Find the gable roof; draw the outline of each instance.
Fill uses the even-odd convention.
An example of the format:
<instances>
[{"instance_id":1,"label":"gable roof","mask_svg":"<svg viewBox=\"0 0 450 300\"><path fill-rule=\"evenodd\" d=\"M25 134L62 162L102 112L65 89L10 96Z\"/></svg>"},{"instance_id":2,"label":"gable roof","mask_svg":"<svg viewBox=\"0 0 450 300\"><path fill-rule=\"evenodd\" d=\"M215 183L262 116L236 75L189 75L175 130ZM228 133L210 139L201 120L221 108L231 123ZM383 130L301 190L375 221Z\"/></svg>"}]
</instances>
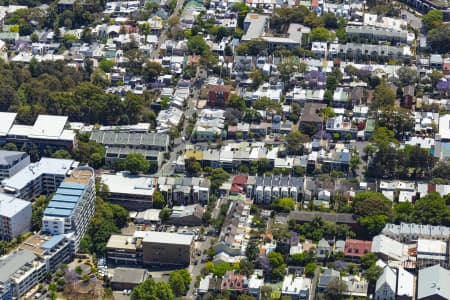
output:
<instances>
[{"instance_id":1,"label":"gable roof","mask_svg":"<svg viewBox=\"0 0 450 300\"><path fill-rule=\"evenodd\" d=\"M419 271L418 283L417 292L417 299L424 299L429 297L434 296L438 299L440 299L436 297L442 297L442 299L450 299L450 271L444 268L439 265L436 265L420 270Z\"/></svg>"}]
</instances>

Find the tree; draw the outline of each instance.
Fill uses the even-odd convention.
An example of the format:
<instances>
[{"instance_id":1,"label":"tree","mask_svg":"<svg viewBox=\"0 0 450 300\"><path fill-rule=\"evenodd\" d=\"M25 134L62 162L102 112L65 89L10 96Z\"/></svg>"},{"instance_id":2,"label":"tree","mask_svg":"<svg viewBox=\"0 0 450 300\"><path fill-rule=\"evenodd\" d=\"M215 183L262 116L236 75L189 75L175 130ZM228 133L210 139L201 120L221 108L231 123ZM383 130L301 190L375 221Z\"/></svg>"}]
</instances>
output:
<instances>
[{"instance_id":1,"label":"tree","mask_svg":"<svg viewBox=\"0 0 450 300\"><path fill-rule=\"evenodd\" d=\"M396 95L394 91L388 87L385 83L380 83L375 89L374 96L375 100L372 104L373 108L376 109L387 106L393 106L395 103Z\"/></svg>"},{"instance_id":2,"label":"tree","mask_svg":"<svg viewBox=\"0 0 450 300\"><path fill-rule=\"evenodd\" d=\"M250 242L247 246L245 254L248 260L251 261L255 261L259 256L259 249L258 245L254 242Z\"/></svg>"},{"instance_id":3,"label":"tree","mask_svg":"<svg viewBox=\"0 0 450 300\"><path fill-rule=\"evenodd\" d=\"M3 150L12 151L18 151L18 150L17 146L13 143L7 143L3 146Z\"/></svg>"},{"instance_id":4,"label":"tree","mask_svg":"<svg viewBox=\"0 0 450 300\"><path fill-rule=\"evenodd\" d=\"M272 296L272 287L270 286L265 285L261 287L260 292L260 299L263 300L270 300L272 299L271 294Z\"/></svg>"},{"instance_id":5,"label":"tree","mask_svg":"<svg viewBox=\"0 0 450 300\"><path fill-rule=\"evenodd\" d=\"M441 53L445 53L449 51L450 49L450 25L448 24L443 24L429 31L427 37L427 43L429 43L433 52Z\"/></svg>"},{"instance_id":6,"label":"tree","mask_svg":"<svg viewBox=\"0 0 450 300\"><path fill-rule=\"evenodd\" d=\"M191 54L198 55L203 55L208 49L209 51L209 47L208 45L202 36L196 35L195 35L188 40L187 45L188 50Z\"/></svg>"},{"instance_id":7,"label":"tree","mask_svg":"<svg viewBox=\"0 0 450 300\"><path fill-rule=\"evenodd\" d=\"M313 28L310 33L310 40L313 41L319 41L324 42L331 41L332 36L330 33L330 31L325 28L326 27L319 27Z\"/></svg>"},{"instance_id":8,"label":"tree","mask_svg":"<svg viewBox=\"0 0 450 300\"><path fill-rule=\"evenodd\" d=\"M333 278L328 284L326 289L328 296L332 299L340 299L343 293L347 290L347 286L345 282L339 278Z\"/></svg>"},{"instance_id":9,"label":"tree","mask_svg":"<svg viewBox=\"0 0 450 300\"><path fill-rule=\"evenodd\" d=\"M285 212L289 212L295 210L296 205L296 201L292 198L287 197L283 198L279 198L274 200L272 204L272 208L277 211Z\"/></svg>"},{"instance_id":10,"label":"tree","mask_svg":"<svg viewBox=\"0 0 450 300\"><path fill-rule=\"evenodd\" d=\"M185 160L185 169L188 174L196 174L200 173L202 169L200 163L193 157L192 157Z\"/></svg>"},{"instance_id":11,"label":"tree","mask_svg":"<svg viewBox=\"0 0 450 300\"><path fill-rule=\"evenodd\" d=\"M288 153L288 154L295 155L302 155L304 151L304 143L308 142L311 140L310 139L307 135L303 134L298 130L294 130L292 131L286 135L285 139L286 149Z\"/></svg>"},{"instance_id":12,"label":"tree","mask_svg":"<svg viewBox=\"0 0 450 300\"><path fill-rule=\"evenodd\" d=\"M364 277L365 277L369 284L369 286L374 286L376 282L381 275L383 271L384 270L380 267L376 265L372 265L371 267L367 269L364 273Z\"/></svg>"},{"instance_id":13,"label":"tree","mask_svg":"<svg viewBox=\"0 0 450 300\"><path fill-rule=\"evenodd\" d=\"M226 102L226 104L229 108L230 107L237 109L241 111L245 111L247 107L244 98L239 96L235 94L233 94L229 96Z\"/></svg>"},{"instance_id":14,"label":"tree","mask_svg":"<svg viewBox=\"0 0 450 300\"><path fill-rule=\"evenodd\" d=\"M230 175L226 171L221 168L214 168L210 176L211 188L212 191L217 191L222 184L230 178Z\"/></svg>"},{"instance_id":15,"label":"tree","mask_svg":"<svg viewBox=\"0 0 450 300\"><path fill-rule=\"evenodd\" d=\"M317 268L317 264L313 262L309 263L308 263L305 268L305 275L308 277L313 277L316 269Z\"/></svg>"},{"instance_id":16,"label":"tree","mask_svg":"<svg viewBox=\"0 0 450 300\"><path fill-rule=\"evenodd\" d=\"M380 193L368 191L369 192L361 192L356 195L352 203L354 212L358 216L366 216L381 215L392 216L392 202Z\"/></svg>"},{"instance_id":17,"label":"tree","mask_svg":"<svg viewBox=\"0 0 450 300\"><path fill-rule=\"evenodd\" d=\"M159 214L159 218L163 221L167 221L169 219L171 212L169 208L165 207L163 208L162 209Z\"/></svg>"},{"instance_id":18,"label":"tree","mask_svg":"<svg viewBox=\"0 0 450 300\"><path fill-rule=\"evenodd\" d=\"M109 73L114 65L114 62L110 60L104 58L100 60L99 64L99 68L103 70L104 72Z\"/></svg>"},{"instance_id":19,"label":"tree","mask_svg":"<svg viewBox=\"0 0 450 300\"><path fill-rule=\"evenodd\" d=\"M261 70L259 69L254 69L249 75L249 77L252 81L252 87L255 89L257 89L261 84L264 80L263 74Z\"/></svg>"},{"instance_id":20,"label":"tree","mask_svg":"<svg viewBox=\"0 0 450 300\"><path fill-rule=\"evenodd\" d=\"M239 263L239 270L240 274L242 274L248 277L252 275L254 271L255 267L253 263L247 259L241 259Z\"/></svg>"},{"instance_id":21,"label":"tree","mask_svg":"<svg viewBox=\"0 0 450 300\"><path fill-rule=\"evenodd\" d=\"M175 297L169 285L164 282L160 282L156 283L152 278L148 278L143 282L137 285L132 291L130 299L133 300L149 299L156 300L174 300Z\"/></svg>"},{"instance_id":22,"label":"tree","mask_svg":"<svg viewBox=\"0 0 450 300\"><path fill-rule=\"evenodd\" d=\"M361 257L361 267L365 270L369 269L371 266L375 265L375 264L378 259L377 255L376 254L371 252L372 253L367 253L362 256Z\"/></svg>"},{"instance_id":23,"label":"tree","mask_svg":"<svg viewBox=\"0 0 450 300\"><path fill-rule=\"evenodd\" d=\"M424 26L426 30L431 30L436 28L440 26L443 22L443 14L441 10L429 10L426 14L422 16L422 21Z\"/></svg>"},{"instance_id":24,"label":"tree","mask_svg":"<svg viewBox=\"0 0 450 300\"><path fill-rule=\"evenodd\" d=\"M374 143L379 149L388 147L392 144L397 144L399 143L395 136L394 132L385 127L377 127L374 132L370 139L370 141Z\"/></svg>"},{"instance_id":25,"label":"tree","mask_svg":"<svg viewBox=\"0 0 450 300\"><path fill-rule=\"evenodd\" d=\"M450 161L441 161L437 162L433 170L433 176L436 178L449 179L450 177Z\"/></svg>"},{"instance_id":26,"label":"tree","mask_svg":"<svg viewBox=\"0 0 450 300\"><path fill-rule=\"evenodd\" d=\"M191 277L189 273L184 269L180 269L182 270L177 270L170 273L169 276L169 284L173 292L176 297L184 296L187 292L189 288L189 286L191 282Z\"/></svg>"},{"instance_id":27,"label":"tree","mask_svg":"<svg viewBox=\"0 0 450 300\"><path fill-rule=\"evenodd\" d=\"M397 75L398 75L401 86L405 86L410 85L416 83L418 79L418 75L417 70L414 69L409 67L403 66L397 70Z\"/></svg>"},{"instance_id":28,"label":"tree","mask_svg":"<svg viewBox=\"0 0 450 300\"><path fill-rule=\"evenodd\" d=\"M361 161L359 155L353 152L350 161L350 168L354 176L356 175L356 171L361 163Z\"/></svg>"},{"instance_id":29,"label":"tree","mask_svg":"<svg viewBox=\"0 0 450 300\"><path fill-rule=\"evenodd\" d=\"M142 154L138 153L129 153L125 159L124 158L123 165L124 169L128 171L133 174L136 174L140 172L147 172L150 166L149 162L148 162Z\"/></svg>"},{"instance_id":30,"label":"tree","mask_svg":"<svg viewBox=\"0 0 450 300\"><path fill-rule=\"evenodd\" d=\"M280 114L282 110L281 104L277 102L271 100L270 98L266 97L262 97L258 99L253 103L253 108L257 110L264 110L268 112L274 112L278 114Z\"/></svg>"},{"instance_id":31,"label":"tree","mask_svg":"<svg viewBox=\"0 0 450 300\"><path fill-rule=\"evenodd\" d=\"M371 215L369 216L359 217L357 218L357 222L361 229L361 235L368 239L370 239L374 236L380 233L387 223L389 218L385 215Z\"/></svg>"},{"instance_id":32,"label":"tree","mask_svg":"<svg viewBox=\"0 0 450 300\"><path fill-rule=\"evenodd\" d=\"M152 196L153 202L153 207L156 208L160 208L160 209L165 207L166 203L166 202L163 195L160 191L156 190L153 193L153 198Z\"/></svg>"},{"instance_id":33,"label":"tree","mask_svg":"<svg viewBox=\"0 0 450 300\"><path fill-rule=\"evenodd\" d=\"M394 221L397 225L398 224L402 222L408 223L412 223L413 221L412 216L414 209L414 205L409 202L400 202L394 204L394 209L393 207L394 215Z\"/></svg>"},{"instance_id":34,"label":"tree","mask_svg":"<svg viewBox=\"0 0 450 300\"><path fill-rule=\"evenodd\" d=\"M142 74L144 78L147 82L151 82L155 81L162 71L162 67L160 63L152 61L147 61L144 66L142 70Z\"/></svg>"},{"instance_id":35,"label":"tree","mask_svg":"<svg viewBox=\"0 0 450 300\"><path fill-rule=\"evenodd\" d=\"M72 157L70 153L66 150L63 150L61 149L56 151L52 154L52 158L65 159L71 159Z\"/></svg>"},{"instance_id":36,"label":"tree","mask_svg":"<svg viewBox=\"0 0 450 300\"><path fill-rule=\"evenodd\" d=\"M426 196L416 201L412 215L412 219L415 223L422 224L439 225L450 226L450 208L446 205L446 200L442 198L438 193L431 193Z\"/></svg>"}]
</instances>

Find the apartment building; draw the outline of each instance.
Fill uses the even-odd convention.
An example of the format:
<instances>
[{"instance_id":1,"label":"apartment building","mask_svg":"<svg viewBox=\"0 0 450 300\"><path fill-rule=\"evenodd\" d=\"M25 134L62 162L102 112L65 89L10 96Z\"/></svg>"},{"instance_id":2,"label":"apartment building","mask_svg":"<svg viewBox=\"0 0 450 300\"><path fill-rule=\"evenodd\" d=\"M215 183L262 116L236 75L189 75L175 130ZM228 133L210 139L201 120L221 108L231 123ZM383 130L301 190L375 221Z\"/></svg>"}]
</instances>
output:
<instances>
[{"instance_id":1,"label":"apartment building","mask_svg":"<svg viewBox=\"0 0 450 300\"><path fill-rule=\"evenodd\" d=\"M0 150L0 180L11 177L30 164L30 158L28 154L24 152Z\"/></svg>"},{"instance_id":2,"label":"apartment building","mask_svg":"<svg viewBox=\"0 0 450 300\"><path fill-rule=\"evenodd\" d=\"M78 251L81 238L84 236L91 217L94 213L95 205L95 174L93 169L86 166L74 168L69 175L59 186L44 212L42 220L43 223L42 232L55 236L66 234L71 234L71 238L74 242L74 252Z\"/></svg>"},{"instance_id":3,"label":"apartment building","mask_svg":"<svg viewBox=\"0 0 450 300\"><path fill-rule=\"evenodd\" d=\"M2 181L3 190L7 193L11 193L17 197L27 201L32 201L37 197L41 195L48 195L56 191L61 182L65 179L67 174L79 164L72 160L64 159L42 158L40 161L30 164L25 168L16 173L15 175Z\"/></svg>"},{"instance_id":4,"label":"apartment building","mask_svg":"<svg viewBox=\"0 0 450 300\"><path fill-rule=\"evenodd\" d=\"M145 132L125 132L103 131L97 130L92 132L90 139L95 141L100 144L110 147L115 147L133 149L153 150L158 151L165 152L169 151L170 139L169 135L165 134L161 134Z\"/></svg>"},{"instance_id":5,"label":"apartment building","mask_svg":"<svg viewBox=\"0 0 450 300\"><path fill-rule=\"evenodd\" d=\"M404 43L411 44L414 39L414 35L409 34L407 30L388 28L384 28L369 26L356 26L348 25L346 28L347 35L350 39L355 38L359 38L377 41L387 41L395 43Z\"/></svg>"},{"instance_id":6,"label":"apartment building","mask_svg":"<svg viewBox=\"0 0 450 300\"><path fill-rule=\"evenodd\" d=\"M23 200L7 194L0 193L0 239L5 240L11 240L17 236L25 232L29 231L31 227L32 207L31 202Z\"/></svg>"},{"instance_id":7,"label":"apartment building","mask_svg":"<svg viewBox=\"0 0 450 300\"><path fill-rule=\"evenodd\" d=\"M22 297L32 288L45 280L47 273L52 273L56 271L61 264L69 262L72 257L72 247L73 243L63 235L55 236L50 236L35 234L30 237L17 247L18 249L0 259L0 298L3 300L8 299L17 299Z\"/></svg>"},{"instance_id":8,"label":"apartment building","mask_svg":"<svg viewBox=\"0 0 450 300\"><path fill-rule=\"evenodd\" d=\"M0 261L0 285L4 294L6 294L3 299L12 299L21 297L33 287L43 281L47 272L45 261L41 259L31 251L27 250L17 250L12 253L4 257Z\"/></svg>"},{"instance_id":9,"label":"apartment building","mask_svg":"<svg viewBox=\"0 0 450 300\"><path fill-rule=\"evenodd\" d=\"M412 242L421 239L437 240L448 241L450 238L450 227L428 225L409 223L402 223L398 225L388 223L390 224L386 224L381 233L382 234L395 240L402 242Z\"/></svg>"},{"instance_id":10,"label":"apartment building","mask_svg":"<svg viewBox=\"0 0 450 300\"><path fill-rule=\"evenodd\" d=\"M282 197L291 197L296 200L299 199L299 195L303 193L304 181L302 177L280 176L257 176L253 178L250 175L249 182L254 182L254 184L247 184L246 192L248 197L254 199L256 204L269 204L275 199Z\"/></svg>"}]
</instances>

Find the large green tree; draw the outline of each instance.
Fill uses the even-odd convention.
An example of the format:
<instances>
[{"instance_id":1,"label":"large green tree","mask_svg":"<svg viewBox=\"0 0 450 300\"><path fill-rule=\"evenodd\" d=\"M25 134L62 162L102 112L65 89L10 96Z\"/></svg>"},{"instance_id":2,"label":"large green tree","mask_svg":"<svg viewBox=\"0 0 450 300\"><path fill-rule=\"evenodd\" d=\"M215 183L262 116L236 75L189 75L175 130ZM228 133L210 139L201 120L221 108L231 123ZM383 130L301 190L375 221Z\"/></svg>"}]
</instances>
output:
<instances>
[{"instance_id":1,"label":"large green tree","mask_svg":"<svg viewBox=\"0 0 450 300\"><path fill-rule=\"evenodd\" d=\"M132 291L131 296L131 300L174 300L175 297L169 285L165 282L161 282L155 283L154 279L149 278L135 287Z\"/></svg>"}]
</instances>

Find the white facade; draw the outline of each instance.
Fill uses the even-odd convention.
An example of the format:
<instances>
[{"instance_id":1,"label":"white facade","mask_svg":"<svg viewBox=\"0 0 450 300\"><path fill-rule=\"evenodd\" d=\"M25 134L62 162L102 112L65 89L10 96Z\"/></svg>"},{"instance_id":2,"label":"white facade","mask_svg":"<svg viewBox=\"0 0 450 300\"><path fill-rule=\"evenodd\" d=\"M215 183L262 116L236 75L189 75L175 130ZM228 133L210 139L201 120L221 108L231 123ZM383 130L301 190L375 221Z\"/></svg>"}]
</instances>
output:
<instances>
[{"instance_id":1,"label":"white facade","mask_svg":"<svg viewBox=\"0 0 450 300\"><path fill-rule=\"evenodd\" d=\"M22 233L29 231L31 226L32 208L31 203L6 194L0 193L0 239L5 240L10 240Z\"/></svg>"}]
</instances>

